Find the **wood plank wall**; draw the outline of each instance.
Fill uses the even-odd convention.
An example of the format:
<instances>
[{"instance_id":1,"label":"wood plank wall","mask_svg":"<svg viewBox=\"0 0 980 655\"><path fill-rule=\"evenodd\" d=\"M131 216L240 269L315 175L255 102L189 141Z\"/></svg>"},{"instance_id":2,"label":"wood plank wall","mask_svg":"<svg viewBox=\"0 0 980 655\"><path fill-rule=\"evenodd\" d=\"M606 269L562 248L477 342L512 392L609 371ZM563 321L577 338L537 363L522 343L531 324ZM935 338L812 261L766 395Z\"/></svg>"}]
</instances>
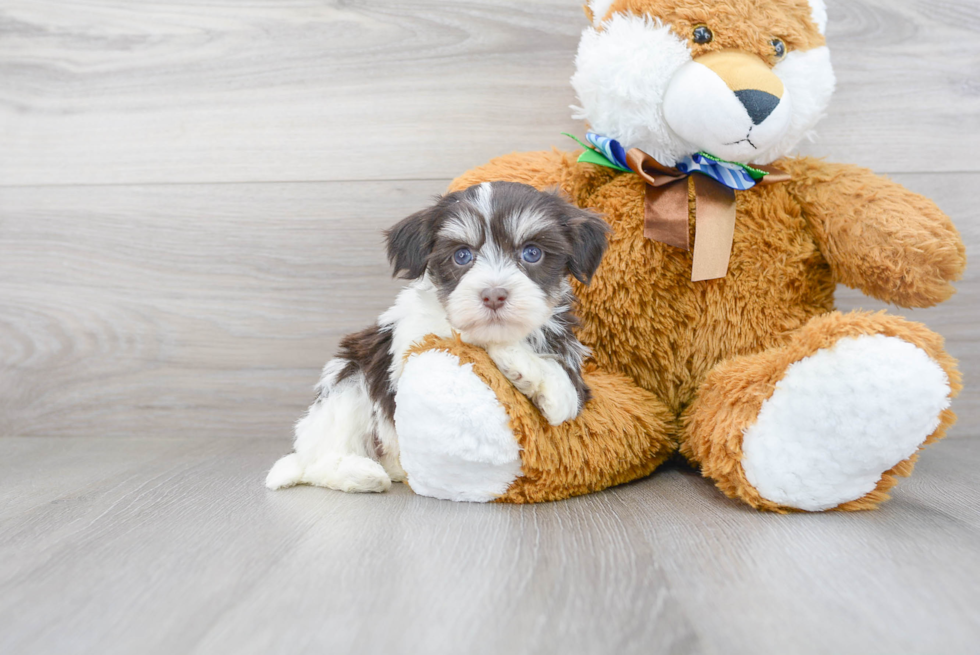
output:
<instances>
[{"instance_id":1,"label":"wood plank wall","mask_svg":"<svg viewBox=\"0 0 980 655\"><path fill-rule=\"evenodd\" d=\"M0 435L284 437L308 401L317 373L343 333L367 325L390 302L397 285L390 281L380 246L382 228L422 206L460 172L509 151L571 146L560 132L583 130L569 115L574 96L568 84L577 40L586 21L576 0L283 1L238 0L129 2L125 0L1 0L0 5ZM803 152L866 165L934 198L957 221L974 259L980 251L977 199L980 180L980 12L976 0L829 0L829 35L840 87L817 141ZM980 392L972 388L980 368L977 328L980 276L970 269L956 299L938 308L907 313L944 333L968 376L956 436L975 434L980 417ZM840 306L872 308L881 305L845 289Z\"/></svg>"}]
</instances>

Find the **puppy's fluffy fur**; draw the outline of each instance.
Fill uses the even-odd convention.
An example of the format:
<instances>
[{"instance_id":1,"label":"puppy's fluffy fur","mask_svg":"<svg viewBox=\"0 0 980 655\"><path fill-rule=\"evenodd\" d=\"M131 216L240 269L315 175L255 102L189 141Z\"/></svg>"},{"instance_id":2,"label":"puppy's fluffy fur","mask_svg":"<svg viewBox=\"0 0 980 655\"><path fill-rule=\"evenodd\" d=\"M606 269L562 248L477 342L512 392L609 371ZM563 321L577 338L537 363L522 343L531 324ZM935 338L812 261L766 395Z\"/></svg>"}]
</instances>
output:
<instances>
[{"instance_id":1,"label":"puppy's fluffy fur","mask_svg":"<svg viewBox=\"0 0 980 655\"><path fill-rule=\"evenodd\" d=\"M408 348L431 333L447 338L457 332L464 341L484 347L503 373L537 406L548 421L556 425L575 417L590 395L580 371L587 349L575 338L574 296L566 276L588 283L598 267L606 247L607 224L596 215L565 202L557 194L540 192L523 184L484 183L443 197L433 206L401 221L387 235L388 255L396 274L413 280L373 327L344 338L338 356L325 366L313 405L295 428L295 452L279 460L268 474L267 487L274 489L304 483L353 492L385 491L393 481L404 480L394 422L395 394Z\"/></svg>"}]
</instances>

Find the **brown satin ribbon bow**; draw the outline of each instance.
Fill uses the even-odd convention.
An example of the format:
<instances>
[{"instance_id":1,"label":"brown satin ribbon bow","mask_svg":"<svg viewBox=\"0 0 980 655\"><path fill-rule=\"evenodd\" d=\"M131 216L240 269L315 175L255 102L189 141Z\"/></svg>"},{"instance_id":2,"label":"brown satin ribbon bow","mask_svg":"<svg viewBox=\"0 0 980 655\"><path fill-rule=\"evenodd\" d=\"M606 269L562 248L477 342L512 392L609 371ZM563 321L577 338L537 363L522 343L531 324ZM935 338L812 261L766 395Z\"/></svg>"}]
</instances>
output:
<instances>
[{"instance_id":1,"label":"brown satin ribbon bow","mask_svg":"<svg viewBox=\"0 0 980 655\"><path fill-rule=\"evenodd\" d=\"M625 153L628 167L646 182L644 237L690 251L688 187L687 180L690 174L663 165L647 153L635 148ZM696 202L695 225L696 231L693 258L692 282L724 278L727 274L732 248L736 215L735 191L705 174L694 175ZM773 184L791 179L790 175L773 167L754 166L768 174L756 184Z\"/></svg>"}]
</instances>

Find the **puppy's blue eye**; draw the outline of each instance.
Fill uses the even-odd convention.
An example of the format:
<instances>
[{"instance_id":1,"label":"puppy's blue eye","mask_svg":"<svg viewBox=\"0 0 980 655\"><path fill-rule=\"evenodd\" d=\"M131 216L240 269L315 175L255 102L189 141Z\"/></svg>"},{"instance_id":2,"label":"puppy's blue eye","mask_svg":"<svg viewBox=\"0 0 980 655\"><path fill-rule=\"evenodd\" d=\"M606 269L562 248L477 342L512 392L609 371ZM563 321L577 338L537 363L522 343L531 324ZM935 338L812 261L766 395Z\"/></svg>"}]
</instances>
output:
<instances>
[{"instance_id":1,"label":"puppy's blue eye","mask_svg":"<svg viewBox=\"0 0 980 655\"><path fill-rule=\"evenodd\" d=\"M524 247L522 254L522 259L528 263L536 263L541 260L543 254L539 247L529 245Z\"/></svg>"},{"instance_id":2,"label":"puppy's blue eye","mask_svg":"<svg viewBox=\"0 0 980 655\"><path fill-rule=\"evenodd\" d=\"M458 249L454 254L454 262L460 266L465 266L472 262L473 258L473 255L470 249L464 247Z\"/></svg>"}]
</instances>

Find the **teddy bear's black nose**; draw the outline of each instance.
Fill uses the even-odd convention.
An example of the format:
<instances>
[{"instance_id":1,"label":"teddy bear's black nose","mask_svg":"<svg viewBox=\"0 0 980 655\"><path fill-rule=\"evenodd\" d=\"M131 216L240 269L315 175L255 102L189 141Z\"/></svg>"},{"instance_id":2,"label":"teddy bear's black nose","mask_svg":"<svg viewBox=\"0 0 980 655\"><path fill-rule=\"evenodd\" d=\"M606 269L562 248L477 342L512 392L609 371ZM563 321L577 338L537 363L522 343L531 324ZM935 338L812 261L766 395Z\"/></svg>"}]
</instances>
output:
<instances>
[{"instance_id":1,"label":"teddy bear's black nose","mask_svg":"<svg viewBox=\"0 0 980 655\"><path fill-rule=\"evenodd\" d=\"M764 91L754 90L740 90L734 92L741 103L745 108L754 124L759 125L768 118L780 103L780 98L774 95Z\"/></svg>"}]
</instances>

